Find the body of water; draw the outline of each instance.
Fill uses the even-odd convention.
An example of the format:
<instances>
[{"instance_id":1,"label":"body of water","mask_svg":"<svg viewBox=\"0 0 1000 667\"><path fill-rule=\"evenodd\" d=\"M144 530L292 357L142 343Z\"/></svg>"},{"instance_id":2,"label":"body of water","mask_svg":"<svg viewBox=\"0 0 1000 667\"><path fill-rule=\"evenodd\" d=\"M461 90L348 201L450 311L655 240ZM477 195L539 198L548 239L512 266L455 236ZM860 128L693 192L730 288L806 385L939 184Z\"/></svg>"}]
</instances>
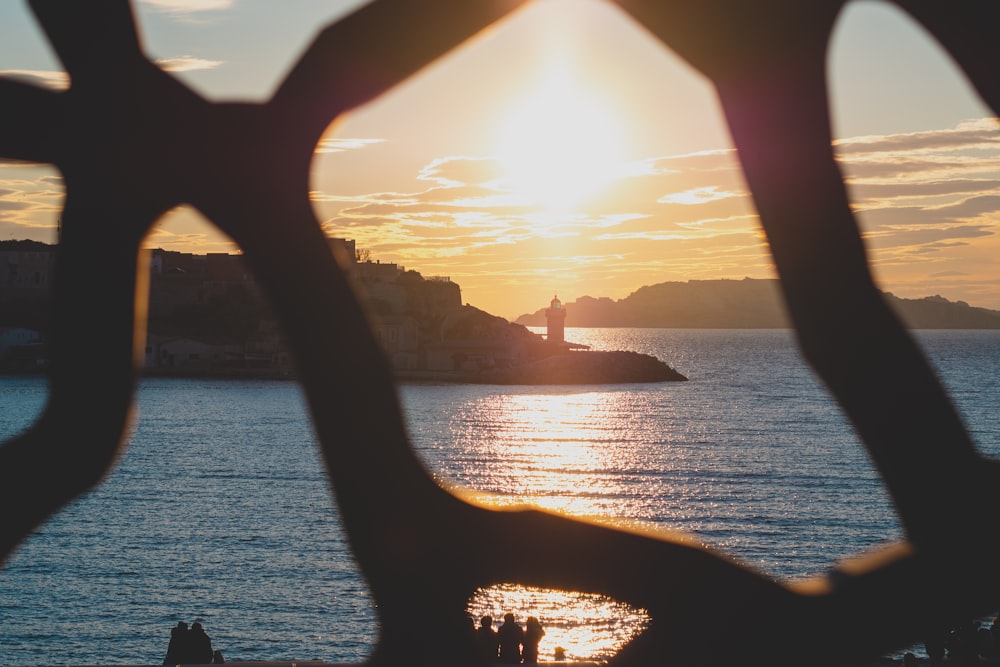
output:
<instances>
[{"instance_id":1,"label":"body of water","mask_svg":"<svg viewBox=\"0 0 1000 667\"><path fill-rule=\"evenodd\" d=\"M142 381L131 443L109 479L41 527L0 570L0 664L11 666L82 664L159 664L175 622L200 620L228 660L364 661L377 634L375 611L342 536L300 389L294 382L162 378ZM865 453L841 413L800 360L790 332L778 330L567 329L567 339L602 349L625 349L654 354L690 378L682 383L548 387L422 384L399 389L414 445L430 470L441 480L575 514L622 517L691 532L705 543L781 580L821 573L843 558L899 538L901 533L894 511ZM644 622L641 613L596 597L506 586L485 591L470 602L470 615L538 615L548 631L539 650L544 661L561 645L571 659L605 658ZM1000 381L1000 331L922 331L917 334L950 391L983 453L1000 455L1000 421L995 402ZM0 437L26 429L44 405L46 386L40 377L1 377Z\"/></svg>"}]
</instances>

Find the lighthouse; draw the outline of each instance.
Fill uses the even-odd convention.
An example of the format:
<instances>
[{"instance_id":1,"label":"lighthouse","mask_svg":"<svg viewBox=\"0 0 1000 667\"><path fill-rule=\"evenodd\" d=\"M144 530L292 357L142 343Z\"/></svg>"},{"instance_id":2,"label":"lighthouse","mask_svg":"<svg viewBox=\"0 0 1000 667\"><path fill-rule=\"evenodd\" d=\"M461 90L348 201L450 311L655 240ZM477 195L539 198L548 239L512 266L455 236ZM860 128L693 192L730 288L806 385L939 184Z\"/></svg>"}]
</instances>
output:
<instances>
[{"instance_id":1,"label":"lighthouse","mask_svg":"<svg viewBox=\"0 0 1000 667\"><path fill-rule=\"evenodd\" d=\"M550 307L546 309L547 330L547 334L546 338L548 343L563 344L565 341L564 335L566 312L556 294L550 303Z\"/></svg>"}]
</instances>

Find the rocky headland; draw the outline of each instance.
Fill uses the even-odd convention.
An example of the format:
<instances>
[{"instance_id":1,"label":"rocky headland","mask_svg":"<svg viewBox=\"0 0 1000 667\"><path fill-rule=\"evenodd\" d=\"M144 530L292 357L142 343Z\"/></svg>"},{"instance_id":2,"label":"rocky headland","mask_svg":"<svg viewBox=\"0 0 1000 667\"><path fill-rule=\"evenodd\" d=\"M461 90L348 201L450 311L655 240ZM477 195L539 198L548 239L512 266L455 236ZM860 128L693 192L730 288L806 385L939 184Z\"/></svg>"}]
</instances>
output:
<instances>
[{"instance_id":1,"label":"rocky headland","mask_svg":"<svg viewBox=\"0 0 1000 667\"><path fill-rule=\"evenodd\" d=\"M596 350L568 341L553 341L525 327L466 304L453 309L441 321L434 339L426 345L423 356L414 364L395 364L396 377L403 382L447 382L472 384L531 385L560 385L605 384L683 381L688 379L661 360L651 355L622 350Z\"/></svg>"},{"instance_id":2,"label":"rocky headland","mask_svg":"<svg viewBox=\"0 0 1000 667\"><path fill-rule=\"evenodd\" d=\"M631 351L591 351L567 352L551 356L513 368L491 371L480 375L479 382L494 384L560 385L687 381L686 377L656 357Z\"/></svg>"},{"instance_id":3,"label":"rocky headland","mask_svg":"<svg viewBox=\"0 0 1000 667\"><path fill-rule=\"evenodd\" d=\"M520 385L572 385L638 383L677 381L687 381L686 377L656 357L631 351L598 351L589 350L563 352L508 367L481 370L432 372L428 371L401 371L397 373L403 382L447 382L475 384Z\"/></svg>"},{"instance_id":4,"label":"rocky headland","mask_svg":"<svg viewBox=\"0 0 1000 667\"><path fill-rule=\"evenodd\" d=\"M781 297L779 280L774 279L696 280L684 282L667 282L643 287L622 299L584 296L566 305L572 312L572 326L579 327L722 328L790 328L790 322ZM911 329L1000 329L1000 311L971 306L963 301L950 301L938 295L915 299L901 298L885 291L882 296ZM513 321L528 326L545 326L544 308L532 313L522 315Z\"/></svg>"}]
</instances>

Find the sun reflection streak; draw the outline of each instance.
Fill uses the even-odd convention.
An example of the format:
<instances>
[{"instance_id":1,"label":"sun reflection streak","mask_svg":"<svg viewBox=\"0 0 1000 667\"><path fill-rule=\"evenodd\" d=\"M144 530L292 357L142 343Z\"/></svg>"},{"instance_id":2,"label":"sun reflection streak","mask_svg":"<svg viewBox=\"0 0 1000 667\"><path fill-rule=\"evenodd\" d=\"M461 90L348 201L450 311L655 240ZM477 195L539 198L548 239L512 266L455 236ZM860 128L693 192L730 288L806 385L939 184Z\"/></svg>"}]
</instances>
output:
<instances>
[{"instance_id":1,"label":"sun reflection streak","mask_svg":"<svg viewBox=\"0 0 1000 667\"><path fill-rule=\"evenodd\" d=\"M630 425L634 407L620 391L576 391L549 393L501 393L478 401L450 425L461 452L501 463L496 466L478 467L474 486L455 491L469 500L493 507L532 506L588 518L604 523L636 525L636 516L626 518L621 512L621 503L631 493L614 480L623 463L617 443L636 440ZM537 616L547 631L540 646L540 659L553 660L556 647L562 647L568 660L608 660L645 629L650 619L644 611L599 595L505 584L480 590L469 603L468 612L476 622L487 613L499 624L505 612L512 611L523 628L527 616ZM642 464L633 461L627 468Z\"/></svg>"},{"instance_id":2,"label":"sun reflection streak","mask_svg":"<svg viewBox=\"0 0 1000 667\"><path fill-rule=\"evenodd\" d=\"M556 647L564 648L566 660L608 660L630 641L645 629L649 621L648 614L599 595L576 593L506 584L479 590L470 601L467 611L476 622L484 615L492 615L496 628L506 612L513 612L518 623L523 627L528 616L538 617L546 633L539 646L539 659L552 661Z\"/></svg>"},{"instance_id":3,"label":"sun reflection streak","mask_svg":"<svg viewBox=\"0 0 1000 667\"><path fill-rule=\"evenodd\" d=\"M615 459L620 448L607 446L635 436L626 435L629 408L619 405L619 393L601 391L551 394L506 394L492 396L480 402L458 422L451 425L457 441L469 443L480 457L485 448L489 460L502 461L504 465L480 471L481 477L472 485L477 489L501 495L488 501L493 505L512 505L529 504L578 516L608 517L606 501L627 491L614 482L609 470L621 470L621 461Z\"/></svg>"},{"instance_id":4,"label":"sun reflection streak","mask_svg":"<svg viewBox=\"0 0 1000 667\"><path fill-rule=\"evenodd\" d=\"M657 386L655 391L636 391L634 387L499 387L495 386L429 387L419 395L425 400L407 403L408 416L422 425L413 445L441 483L467 502L495 509L538 508L627 529L661 531L671 527L656 519L665 515L683 517L684 487L674 484L678 475L687 474L693 456L705 453L675 441L684 431L671 428L685 409L675 386ZM649 625L646 611L597 594L529 588L510 582L478 591L466 608L476 624L485 613L500 621L505 612L513 612L522 626L530 614L538 617L547 631L539 651L543 660L551 660L556 646L562 646L570 660L608 660ZM524 557L531 558L531 544L525 544ZM649 420L655 420L662 428L648 429Z\"/></svg>"}]
</instances>

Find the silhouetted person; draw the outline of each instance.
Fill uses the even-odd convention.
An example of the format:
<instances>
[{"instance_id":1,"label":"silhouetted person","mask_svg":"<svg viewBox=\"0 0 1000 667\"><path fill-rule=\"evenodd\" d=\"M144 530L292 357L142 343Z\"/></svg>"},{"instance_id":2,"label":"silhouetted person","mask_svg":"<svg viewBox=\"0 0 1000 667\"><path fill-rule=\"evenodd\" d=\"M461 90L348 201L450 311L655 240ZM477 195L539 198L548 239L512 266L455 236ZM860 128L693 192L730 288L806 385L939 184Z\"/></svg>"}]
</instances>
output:
<instances>
[{"instance_id":1,"label":"silhouetted person","mask_svg":"<svg viewBox=\"0 0 1000 667\"><path fill-rule=\"evenodd\" d=\"M190 660L189 664L210 664L213 662L214 654L210 638L204 630L201 622L194 622L189 630Z\"/></svg>"},{"instance_id":2,"label":"silhouetted person","mask_svg":"<svg viewBox=\"0 0 1000 667\"><path fill-rule=\"evenodd\" d=\"M528 616L526 623L523 640L522 659L524 664L537 664L540 641L545 634L545 631L536 616Z\"/></svg>"},{"instance_id":3,"label":"silhouetted person","mask_svg":"<svg viewBox=\"0 0 1000 667\"><path fill-rule=\"evenodd\" d=\"M182 664L187 655L187 643L189 630L186 622L180 620L175 627L171 629L171 634L166 655L162 664L165 665L173 665Z\"/></svg>"},{"instance_id":4,"label":"silhouetted person","mask_svg":"<svg viewBox=\"0 0 1000 667\"><path fill-rule=\"evenodd\" d=\"M480 626L477 631L476 641L483 664L494 663L498 660L499 644L498 633L493 628L493 618L489 615L484 615L480 620Z\"/></svg>"},{"instance_id":5,"label":"silhouetted person","mask_svg":"<svg viewBox=\"0 0 1000 667\"><path fill-rule=\"evenodd\" d=\"M516 621L513 613L508 612L504 616L504 621L497 632L499 643L499 662L503 664L519 664L521 661L521 650L524 640L524 630Z\"/></svg>"}]
</instances>

